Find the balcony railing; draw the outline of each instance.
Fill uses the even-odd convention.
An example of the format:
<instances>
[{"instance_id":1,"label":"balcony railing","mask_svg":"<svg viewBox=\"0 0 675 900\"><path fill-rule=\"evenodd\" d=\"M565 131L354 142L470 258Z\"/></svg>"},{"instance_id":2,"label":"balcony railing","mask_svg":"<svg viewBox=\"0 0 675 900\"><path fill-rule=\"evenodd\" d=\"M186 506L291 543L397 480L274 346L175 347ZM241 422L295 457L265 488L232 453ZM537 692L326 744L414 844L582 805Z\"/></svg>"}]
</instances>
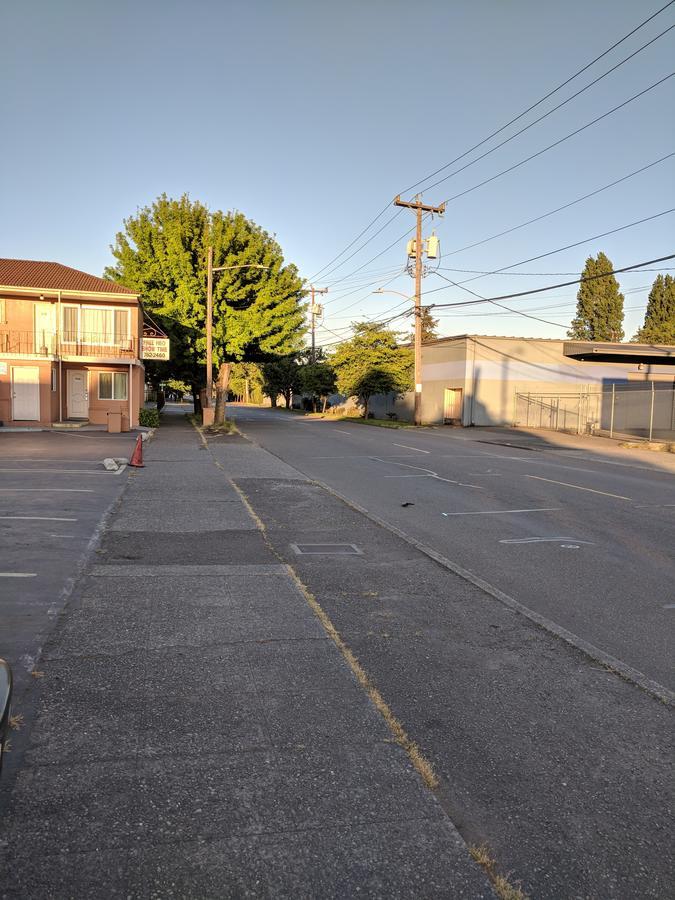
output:
<instances>
[{"instance_id":1,"label":"balcony railing","mask_svg":"<svg viewBox=\"0 0 675 900\"><path fill-rule=\"evenodd\" d=\"M126 359L135 359L138 355L138 339L130 337L121 338L110 335L91 333L73 333L65 332L59 337L50 332L32 331L17 331L4 329L0 325L0 353L7 354L51 357L52 356L69 356Z\"/></svg>"}]
</instances>

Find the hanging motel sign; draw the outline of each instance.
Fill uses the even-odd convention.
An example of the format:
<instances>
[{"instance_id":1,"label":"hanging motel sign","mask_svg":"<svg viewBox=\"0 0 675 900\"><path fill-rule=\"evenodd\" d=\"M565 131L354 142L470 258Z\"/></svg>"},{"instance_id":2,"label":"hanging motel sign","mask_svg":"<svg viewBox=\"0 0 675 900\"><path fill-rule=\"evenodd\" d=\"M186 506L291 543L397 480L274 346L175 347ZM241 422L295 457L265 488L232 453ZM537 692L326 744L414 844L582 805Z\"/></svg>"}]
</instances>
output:
<instances>
[{"instance_id":1,"label":"hanging motel sign","mask_svg":"<svg viewBox=\"0 0 675 900\"><path fill-rule=\"evenodd\" d=\"M153 323L144 322L140 358L144 360L164 361L170 359L169 350L169 337L163 332Z\"/></svg>"}]
</instances>

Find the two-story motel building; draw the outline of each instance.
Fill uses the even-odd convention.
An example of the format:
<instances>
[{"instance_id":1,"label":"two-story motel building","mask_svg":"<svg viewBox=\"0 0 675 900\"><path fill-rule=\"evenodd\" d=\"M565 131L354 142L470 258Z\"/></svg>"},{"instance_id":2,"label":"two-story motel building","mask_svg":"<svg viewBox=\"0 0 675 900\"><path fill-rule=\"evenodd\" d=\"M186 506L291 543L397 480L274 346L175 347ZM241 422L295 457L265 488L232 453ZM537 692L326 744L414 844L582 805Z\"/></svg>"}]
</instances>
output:
<instances>
[{"instance_id":1,"label":"two-story motel building","mask_svg":"<svg viewBox=\"0 0 675 900\"><path fill-rule=\"evenodd\" d=\"M142 313L138 295L116 283L52 262L0 258L0 422L2 426L45 426L60 423L107 424L108 412L121 413L123 429L136 426L144 395L144 369L141 361Z\"/></svg>"}]
</instances>

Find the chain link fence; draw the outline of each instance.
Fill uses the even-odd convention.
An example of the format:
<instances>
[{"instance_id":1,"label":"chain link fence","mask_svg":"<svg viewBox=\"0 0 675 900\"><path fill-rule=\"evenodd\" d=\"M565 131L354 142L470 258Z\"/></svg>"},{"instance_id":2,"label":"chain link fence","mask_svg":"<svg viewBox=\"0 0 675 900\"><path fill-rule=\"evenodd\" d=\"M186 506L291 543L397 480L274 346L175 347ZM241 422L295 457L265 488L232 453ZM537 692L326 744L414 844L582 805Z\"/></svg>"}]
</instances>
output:
<instances>
[{"instance_id":1,"label":"chain link fence","mask_svg":"<svg viewBox=\"0 0 675 900\"><path fill-rule=\"evenodd\" d=\"M596 433L616 437L638 437L650 440L675 440L675 384L652 382L648 388L642 383L634 385L630 384L610 385L601 390L583 387L575 391L556 393L534 393L516 392L514 399L514 425L575 433Z\"/></svg>"}]
</instances>

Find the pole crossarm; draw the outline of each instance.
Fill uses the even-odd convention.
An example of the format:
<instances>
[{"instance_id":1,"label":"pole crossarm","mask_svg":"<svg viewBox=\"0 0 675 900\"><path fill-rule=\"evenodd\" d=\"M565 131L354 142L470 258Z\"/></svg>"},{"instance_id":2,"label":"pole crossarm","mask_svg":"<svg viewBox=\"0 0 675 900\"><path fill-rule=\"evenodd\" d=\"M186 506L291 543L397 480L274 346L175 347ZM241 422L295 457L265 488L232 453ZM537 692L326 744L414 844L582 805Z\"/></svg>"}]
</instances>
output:
<instances>
[{"instance_id":1,"label":"pole crossarm","mask_svg":"<svg viewBox=\"0 0 675 900\"><path fill-rule=\"evenodd\" d=\"M417 209L422 210L420 211L443 215L446 208L446 204L445 202L438 206L423 204L419 198L417 198L413 201L403 201L398 194L394 200L394 206Z\"/></svg>"}]
</instances>

